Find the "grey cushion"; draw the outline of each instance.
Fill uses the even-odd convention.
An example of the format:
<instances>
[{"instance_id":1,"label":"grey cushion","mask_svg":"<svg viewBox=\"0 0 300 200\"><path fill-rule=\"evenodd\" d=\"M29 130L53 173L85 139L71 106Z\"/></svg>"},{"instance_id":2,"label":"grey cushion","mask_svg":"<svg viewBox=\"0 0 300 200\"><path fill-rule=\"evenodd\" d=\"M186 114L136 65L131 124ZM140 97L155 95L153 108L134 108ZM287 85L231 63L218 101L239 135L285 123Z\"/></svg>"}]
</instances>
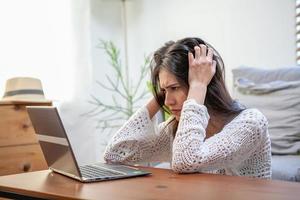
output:
<instances>
[{"instance_id":1,"label":"grey cushion","mask_svg":"<svg viewBox=\"0 0 300 200\"><path fill-rule=\"evenodd\" d=\"M273 155L272 158L272 179L283 180L292 181L296 181L300 182L300 156L294 155L287 155L283 156L277 155Z\"/></svg>"},{"instance_id":2,"label":"grey cushion","mask_svg":"<svg viewBox=\"0 0 300 200\"><path fill-rule=\"evenodd\" d=\"M270 69L261 69L250 67L242 66L240 67L232 70L233 74L235 80L242 77L249 79L256 83L266 83L279 80L286 81L299 81L300 79L300 68L299 66L295 67L291 67L268 70Z\"/></svg>"},{"instance_id":3,"label":"grey cushion","mask_svg":"<svg viewBox=\"0 0 300 200\"><path fill-rule=\"evenodd\" d=\"M265 70L246 67L243 67L233 70L233 75L235 83L234 96L243 104L248 107L254 107L259 109L267 118L269 122L269 132L271 140L273 154L296 154L300 152L300 67L278 69L272 70Z\"/></svg>"}]
</instances>

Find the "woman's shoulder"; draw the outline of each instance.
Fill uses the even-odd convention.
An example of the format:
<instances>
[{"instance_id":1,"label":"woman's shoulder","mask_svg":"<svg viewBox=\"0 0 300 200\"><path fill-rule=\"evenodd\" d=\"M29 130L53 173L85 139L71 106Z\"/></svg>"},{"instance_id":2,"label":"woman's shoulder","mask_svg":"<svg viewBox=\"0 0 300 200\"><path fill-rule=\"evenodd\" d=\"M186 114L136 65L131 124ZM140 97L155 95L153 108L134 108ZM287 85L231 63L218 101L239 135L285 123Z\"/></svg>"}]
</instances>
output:
<instances>
[{"instance_id":1,"label":"woman's shoulder","mask_svg":"<svg viewBox=\"0 0 300 200\"><path fill-rule=\"evenodd\" d=\"M242 111L241 112L239 115L243 118L243 117L246 118L252 119L263 120L267 120L267 119L263 113L258 109L254 108L248 108L246 109L245 109Z\"/></svg>"},{"instance_id":2,"label":"woman's shoulder","mask_svg":"<svg viewBox=\"0 0 300 200\"><path fill-rule=\"evenodd\" d=\"M262 112L257 109L253 108L249 108L242 111L229 123L223 129L224 133L230 133L230 135L239 138L251 137L251 141L261 141L264 137L267 141L269 137L268 132L268 123L267 119Z\"/></svg>"},{"instance_id":3,"label":"woman's shoulder","mask_svg":"<svg viewBox=\"0 0 300 200\"><path fill-rule=\"evenodd\" d=\"M247 124L249 125L256 126L257 128L261 128L265 129L268 125L268 121L265 115L259 110L255 108L247 108L240 112L240 114L233 120L231 121L237 124L243 125Z\"/></svg>"}]
</instances>

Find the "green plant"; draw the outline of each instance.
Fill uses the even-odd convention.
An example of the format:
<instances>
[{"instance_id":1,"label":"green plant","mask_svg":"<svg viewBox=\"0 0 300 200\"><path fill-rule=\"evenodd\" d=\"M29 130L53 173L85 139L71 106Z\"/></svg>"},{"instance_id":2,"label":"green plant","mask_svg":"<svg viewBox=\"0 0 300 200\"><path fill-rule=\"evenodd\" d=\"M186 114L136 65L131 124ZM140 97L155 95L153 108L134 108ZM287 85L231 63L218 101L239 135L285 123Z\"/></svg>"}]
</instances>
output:
<instances>
[{"instance_id":1,"label":"green plant","mask_svg":"<svg viewBox=\"0 0 300 200\"><path fill-rule=\"evenodd\" d=\"M91 100L87 101L94 106L92 109L83 115L91 117L101 116L101 118L97 120L97 128L104 130L108 129L117 128L121 126L137 109L136 105L141 101L145 100L146 97L149 92L146 87L142 88L143 84L142 83L147 75L149 71L150 56L144 56L144 63L141 65L140 70L139 77L137 77L136 82L130 82L130 79L127 67L123 68L120 57L120 51L113 42L109 41L100 40L100 43L97 47L105 51L105 52L109 58L110 66L112 67L114 75L114 80L106 74L106 83L98 81L95 82L101 87L111 93L111 103L105 103L101 98L91 95Z\"/></svg>"}]
</instances>

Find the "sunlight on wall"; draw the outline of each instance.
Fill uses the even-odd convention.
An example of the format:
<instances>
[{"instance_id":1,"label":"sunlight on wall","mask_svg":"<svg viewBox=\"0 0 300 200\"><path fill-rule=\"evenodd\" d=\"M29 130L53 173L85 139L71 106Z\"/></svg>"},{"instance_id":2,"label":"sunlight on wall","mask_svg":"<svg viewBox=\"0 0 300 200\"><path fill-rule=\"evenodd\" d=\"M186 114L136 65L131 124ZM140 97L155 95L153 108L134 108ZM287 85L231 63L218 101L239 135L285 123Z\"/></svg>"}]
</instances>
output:
<instances>
[{"instance_id":1,"label":"sunlight on wall","mask_svg":"<svg viewBox=\"0 0 300 200\"><path fill-rule=\"evenodd\" d=\"M61 101L70 99L74 92L74 73L73 62L74 52L72 46L72 33L70 7L70 0L29 0L25 1L19 0L5 0L0 2L0 28L1 32L0 39L0 95L2 96L4 92L5 81L9 78L16 76L31 76L41 79L44 89L45 94L47 99Z\"/></svg>"}]
</instances>

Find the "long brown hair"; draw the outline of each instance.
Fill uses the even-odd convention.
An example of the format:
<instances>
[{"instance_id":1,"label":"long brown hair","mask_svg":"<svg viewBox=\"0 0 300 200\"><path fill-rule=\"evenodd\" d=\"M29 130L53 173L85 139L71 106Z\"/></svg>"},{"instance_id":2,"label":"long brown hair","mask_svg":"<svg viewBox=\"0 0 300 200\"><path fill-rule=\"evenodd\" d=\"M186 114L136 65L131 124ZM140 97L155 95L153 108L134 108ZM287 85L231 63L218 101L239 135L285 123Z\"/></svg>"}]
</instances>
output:
<instances>
[{"instance_id":1,"label":"long brown hair","mask_svg":"<svg viewBox=\"0 0 300 200\"><path fill-rule=\"evenodd\" d=\"M186 38L173 42L175 41L170 41L156 51L155 50L151 65L151 79L153 87L153 92L156 99L159 104L165 111L169 112L164 105L165 95L160 91L159 80L159 73L162 68L167 70L174 75L179 83L185 87L189 88L188 79L188 71L189 67L188 58L188 52L192 52L195 57L194 47L203 44L213 49L213 58L216 62L216 71L211 81L207 87L207 91L204 103L208 110L215 113L223 115L232 115L240 113L243 109L239 105L239 104L232 99L225 85L225 79L224 64L222 59L218 52L214 49L211 45L199 38Z\"/></svg>"}]
</instances>

